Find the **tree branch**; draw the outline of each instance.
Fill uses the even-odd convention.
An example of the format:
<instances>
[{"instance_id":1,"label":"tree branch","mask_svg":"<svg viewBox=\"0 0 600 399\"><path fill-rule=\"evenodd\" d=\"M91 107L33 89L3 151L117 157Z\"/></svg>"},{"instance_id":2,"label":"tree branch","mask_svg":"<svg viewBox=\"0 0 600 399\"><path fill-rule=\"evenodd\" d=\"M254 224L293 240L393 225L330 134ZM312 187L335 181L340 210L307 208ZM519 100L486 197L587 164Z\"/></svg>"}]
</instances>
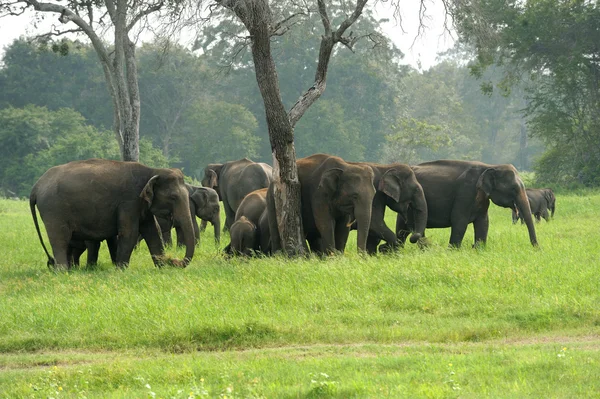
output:
<instances>
[{"instance_id":1,"label":"tree branch","mask_svg":"<svg viewBox=\"0 0 600 399\"><path fill-rule=\"evenodd\" d=\"M324 27L325 33L328 37L332 33L330 20L327 11L324 1L325 0L318 0L318 8L322 23Z\"/></svg>"},{"instance_id":2,"label":"tree branch","mask_svg":"<svg viewBox=\"0 0 600 399\"><path fill-rule=\"evenodd\" d=\"M304 12L298 12L292 14L276 24L275 25L272 30L272 36L281 36L291 28L291 26L295 25L297 23L293 23L286 27L285 27L283 31L279 32L277 31L282 28L284 24L285 24L293 18L299 15L304 15L304 16L308 15Z\"/></svg>"},{"instance_id":3,"label":"tree branch","mask_svg":"<svg viewBox=\"0 0 600 399\"><path fill-rule=\"evenodd\" d=\"M139 20L148 15L154 12L158 11L162 8L164 4L164 0L161 0L159 3L149 7L135 16L132 20L127 26L126 31L129 32L135 25Z\"/></svg>"}]
</instances>

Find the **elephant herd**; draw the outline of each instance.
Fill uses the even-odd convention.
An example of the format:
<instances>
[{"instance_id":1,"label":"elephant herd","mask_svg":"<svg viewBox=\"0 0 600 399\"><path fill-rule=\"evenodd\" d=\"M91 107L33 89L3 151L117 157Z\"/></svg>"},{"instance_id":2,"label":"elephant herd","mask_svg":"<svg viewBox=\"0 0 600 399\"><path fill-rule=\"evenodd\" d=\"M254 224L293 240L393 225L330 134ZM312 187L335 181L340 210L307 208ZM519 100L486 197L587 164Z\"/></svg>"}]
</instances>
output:
<instances>
[{"instance_id":1,"label":"elephant herd","mask_svg":"<svg viewBox=\"0 0 600 399\"><path fill-rule=\"evenodd\" d=\"M181 170L148 167L139 163L94 159L72 162L49 169L35 184L30 194L30 206L36 230L51 267L71 267L78 264L82 252L88 250L88 264L97 262L100 242L106 239L113 263L119 267L126 267L137 243L142 239L146 242L154 263L185 267L192 259L201 229L209 222L214 225L215 241L220 241L220 201L225 213L224 230L229 230L231 240L224 250L229 254L276 253L282 249L276 210L271 166L245 159L219 164L209 164L205 169L201 187L186 184ZM519 219L527 225L531 245L538 245L532 217L548 219L548 208L554 216L555 198L551 189L526 189L513 165L490 165L479 162L448 160L428 162L413 166L397 163L386 165L362 162L346 162L341 158L325 154L316 154L296 160L300 185L302 227L307 246L315 254L326 254L344 251L351 228L357 230L357 248L370 254L393 250L403 245L410 235L410 243L418 243L428 228L451 228L449 245L459 247L469 224L473 223L475 244L486 243L489 225L488 210L491 201L499 206L512 209L514 223ZM178 245L186 246L183 260L166 257L163 243L171 243L171 228L176 228ZM397 212L396 232L387 227L384 220L386 207ZM54 257L46 248L37 219L36 206L44 223ZM202 219L202 228L197 225L196 216Z\"/></svg>"}]
</instances>

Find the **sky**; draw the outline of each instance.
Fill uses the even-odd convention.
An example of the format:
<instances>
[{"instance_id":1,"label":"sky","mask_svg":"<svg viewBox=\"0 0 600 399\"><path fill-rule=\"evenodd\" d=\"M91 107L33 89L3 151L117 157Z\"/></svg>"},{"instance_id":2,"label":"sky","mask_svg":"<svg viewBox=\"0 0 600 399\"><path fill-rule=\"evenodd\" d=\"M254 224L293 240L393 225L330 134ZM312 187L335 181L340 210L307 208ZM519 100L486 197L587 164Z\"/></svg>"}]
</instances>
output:
<instances>
[{"instance_id":1,"label":"sky","mask_svg":"<svg viewBox=\"0 0 600 399\"><path fill-rule=\"evenodd\" d=\"M419 1L407 1L402 3L401 22L392 17L392 10L388 3L383 1L376 2L376 15L382 18L389 18L389 22L383 24L383 30L405 54L403 63L411 65L416 68L425 70L436 63L436 54L445 50L452 46L454 42L452 35L444 29L444 10L439 0L423 0L427 6L428 17L424 22L426 28L420 35L418 29L419 25L418 10ZM57 14L50 14L38 30L33 26L32 11L27 14L17 17L6 17L0 18L0 56L4 52L3 48L20 36L38 34L48 31L52 24L59 24Z\"/></svg>"}]
</instances>

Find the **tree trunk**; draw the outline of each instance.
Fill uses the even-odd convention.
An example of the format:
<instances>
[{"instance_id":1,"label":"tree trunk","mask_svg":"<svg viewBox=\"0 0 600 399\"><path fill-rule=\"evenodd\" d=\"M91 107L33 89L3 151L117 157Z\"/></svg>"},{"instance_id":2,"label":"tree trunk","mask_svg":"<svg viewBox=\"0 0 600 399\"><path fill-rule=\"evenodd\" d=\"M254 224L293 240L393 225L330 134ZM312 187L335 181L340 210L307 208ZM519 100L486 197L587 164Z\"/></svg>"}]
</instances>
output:
<instances>
[{"instance_id":1,"label":"tree trunk","mask_svg":"<svg viewBox=\"0 0 600 399\"><path fill-rule=\"evenodd\" d=\"M528 170L527 157L527 130L525 120L521 118L520 131L520 136L519 159L519 169L523 171L524 170Z\"/></svg>"},{"instance_id":2,"label":"tree trunk","mask_svg":"<svg viewBox=\"0 0 600 399\"><path fill-rule=\"evenodd\" d=\"M304 254L304 239L300 209L300 185L297 171L294 141L294 132L281 98L275 64L271 53L270 40L270 12L267 0L259 0L251 4L250 21L244 21L252 37L252 53L258 85L264 102L269 135L273 157L274 168L273 172L274 196L277 213L277 222L282 246L288 255Z\"/></svg>"}]
</instances>

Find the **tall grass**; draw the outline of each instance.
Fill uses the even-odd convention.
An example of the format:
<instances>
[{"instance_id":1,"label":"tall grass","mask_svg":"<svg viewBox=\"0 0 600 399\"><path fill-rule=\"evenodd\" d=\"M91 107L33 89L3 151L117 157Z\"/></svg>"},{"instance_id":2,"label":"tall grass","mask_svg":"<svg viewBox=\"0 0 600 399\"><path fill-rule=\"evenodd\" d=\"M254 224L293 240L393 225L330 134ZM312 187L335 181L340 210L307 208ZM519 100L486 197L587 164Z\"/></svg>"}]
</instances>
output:
<instances>
[{"instance_id":1,"label":"tall grass","mask_svg":"<svg viewBox=\"0 0 600 399\"><path fill-rule=\"evenodd\" d=\"M548 384L555 374L572 373L568 381L598 377L598 334L600 322L599 236L600 214L600 194L558 195L555 220L536 224L540 249L530 247L526 227L512 224L510 210L491 206L488 246L472 250L473 231L469 228L461 249L448 249L449 229L427 230L431 246L423 251L411 243L395 254L370 257L357 254L354 233L344 256L290 260L282 257L253 259L225 259L214 244L210 226L187 269L155 268L144 244L134 252L129 268L121 272L111 265L106 247L102 247L99 266L58 273L49 270L25 201L0 200L0 364L0 384L21 380L9 393L26 395L34 379L47 388L58 374L71 389L86 366L71 366L65 371L35 367L38 360L49 356L48 365L82 361L91 364L92 383L86 393L114 391L114 397L150 395L147 385L163 387L161 393L168 396L171 385L188 390L204 374L208 396L219 396L230 382L240 387L241 397L251 397L254 388L267 397L328 396L377 396L380 383L383 396L397 397L408 391L417 396L441 397L460 392L495 396L534 395L538 386L555 389L558 396L589 392ZM456 382L457 369L450 370L448 364L463 368L463 380ZM325 377L319 374L323 369L334 370L338 377ZM560 357L565 342L570 343L567 360ZM223 361L232 375L222 379ZM527 383L527 364L531 364L532 382ZM121 394L114 387L120 384L131 390ZM182 256L183 250L169 249L172 254ZM393 215L388 214L388 225L394 226ZM124 382L111 373L128 376Z\"/></svg>"}]
</instances>

